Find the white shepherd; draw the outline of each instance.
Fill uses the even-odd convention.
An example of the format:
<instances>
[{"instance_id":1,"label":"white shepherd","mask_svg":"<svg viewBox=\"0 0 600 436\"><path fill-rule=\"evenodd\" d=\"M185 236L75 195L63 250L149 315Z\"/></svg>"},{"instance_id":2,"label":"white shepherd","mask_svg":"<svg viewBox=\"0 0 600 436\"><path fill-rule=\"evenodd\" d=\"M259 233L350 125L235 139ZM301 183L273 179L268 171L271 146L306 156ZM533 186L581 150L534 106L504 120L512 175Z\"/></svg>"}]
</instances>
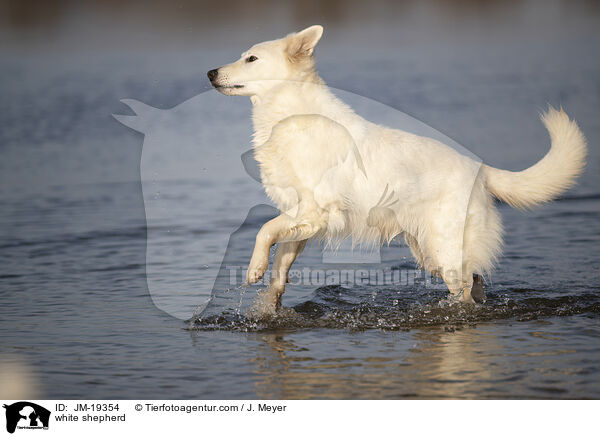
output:
<instances>
[{"instance_id":1,"label":"white shepherd","mask_svg":"<svg viewBox=\"0 0 600 436\"><path fill-rule=\"evenodd\" d=\"M266 223L258 233L247 276L249 284L258 281L268 268L270 247L278 243L271 281L262 301L262 310L272 312L279 307L291 265L311 238L331 243L351 236L353 243L383 243L398 235L404 236L418 262L429 271L439 273L451 292L466 302L482 301L484 297L481 276L489 272L501 249L502 227L492 196L523 209L551 200L571 186L585 166L586 141L578 126L561 110L550 109L541 117L551 137L551 148L544 158L528 169L518 172L506 171L483 165L436 140L374 124L364 119L333 95L315 71L314 48L322 35L323 27L316 25L281 39L257 44L242 54L238 61L207 72L211 82L222 94L249 96L253 104L255 158L260 165L262 181L267 193L281 211L281 215Z\"/></svg>"}]
</instances>

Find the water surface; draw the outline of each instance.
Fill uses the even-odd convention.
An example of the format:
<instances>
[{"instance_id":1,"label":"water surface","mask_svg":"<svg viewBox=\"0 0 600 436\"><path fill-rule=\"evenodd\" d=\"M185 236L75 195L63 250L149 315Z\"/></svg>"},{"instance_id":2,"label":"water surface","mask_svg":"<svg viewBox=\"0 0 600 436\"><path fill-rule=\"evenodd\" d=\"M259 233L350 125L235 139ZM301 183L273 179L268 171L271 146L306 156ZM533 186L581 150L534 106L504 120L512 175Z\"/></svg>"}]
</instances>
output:
<instances>
[{"instance_id":1,"label":"water surface","mask_svg":"<svg viewBox=\"0 0 600 436\"><path fill-rule=\"evenodd\" d=\"M0 210L0 361L18 363L26 375L32 398L208 398L600 398L600 157L597 146L600 136L600 69L598 12L591 3L573 2L566 15L563 3L516 2L513 8L492 3L474 14L453 14L435 2L406 8L389 20L370 16L332 20L317 53L320 71L331 86L381 102L420 119L449 136L491 165L516 171L535 163L548 149L548 137L536 115L546 104L561 105L578 121L590 144L589 164L579 184L558 201L526 213L499 204L506 231L504 254L487 284L487 303L469 308L448 300L444 290L419 281L398 285L292 284L284 297L285 315L257 323L242 316L260 287L241 290L224 283L206 281L202 269L246 264L257 227L275 212L260 196L257 182L224 172L210 185L215 197L233 199L219 208L206 208L205 185L190 179L166 181L160 191L164 207L188 212L177 221L148 222L139 171L143 136L120 125L109 115L128 112L118 99L135 98L162 109L169 109L209 89L203 72L236 58L253 33L279 35L277 26L246 30L210 40L211 31L177 46L145 43L135 38L119 47L83 37L79 51L63 50L62 40L27 48L19 38L5 39L14 45L4 48L1 88L5 110L1 111ZM394 244L381 250L381 268L418 273L404 246ZM159 309L146 279L161 280L163 297L186 296L179 318ZM296 264L297 269L331 267L316 246L309 247ZM226 150L238 166L234 173L245 175L240 157L250 146L249 122L246 140ZM223 241L215 235L225 229L234 229L225 258ZM192 314L213 293L215 302L198 318ZM250 104L242 98L226 102L249 114ZM165 248L147 264L149 234L154 248ZM227 119L214 122L211 136L228 129ZM279 27L292 27L303 23L282 20ZM96 26L89 35L103 35Z\"/></svg>"}]
</instances>

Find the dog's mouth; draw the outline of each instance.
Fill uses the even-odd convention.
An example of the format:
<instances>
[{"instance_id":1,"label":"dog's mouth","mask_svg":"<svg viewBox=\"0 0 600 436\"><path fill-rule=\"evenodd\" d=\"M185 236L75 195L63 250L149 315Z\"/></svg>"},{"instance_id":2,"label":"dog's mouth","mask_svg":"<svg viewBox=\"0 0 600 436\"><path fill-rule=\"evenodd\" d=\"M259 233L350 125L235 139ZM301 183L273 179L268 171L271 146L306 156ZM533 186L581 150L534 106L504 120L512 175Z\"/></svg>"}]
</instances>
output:
<instances>
[{"instance_id":1,"label":"dog's mouth","mask_svg":"<svg viewBox=\"0 0 600 436\"><path fill-rule=\"evenodd\" d=\"M229 84L221 84L213 83L214 88L220 93L226 95L238 95L246 91L241 91L244 87L244 85L236 84L231 85Z\"/></svg>"},{"instance_id":2,"label":"dog's mouth","mask_svg":"<svg viewBox=\"0 0 600 436\"><path fill-rule=\"evenodd\" d=\"M222 85L213 83L213 86L217 89L239 89L244 88L244 85L238 85L240 84L232 85Z\"/></svg>"}]
</instances>

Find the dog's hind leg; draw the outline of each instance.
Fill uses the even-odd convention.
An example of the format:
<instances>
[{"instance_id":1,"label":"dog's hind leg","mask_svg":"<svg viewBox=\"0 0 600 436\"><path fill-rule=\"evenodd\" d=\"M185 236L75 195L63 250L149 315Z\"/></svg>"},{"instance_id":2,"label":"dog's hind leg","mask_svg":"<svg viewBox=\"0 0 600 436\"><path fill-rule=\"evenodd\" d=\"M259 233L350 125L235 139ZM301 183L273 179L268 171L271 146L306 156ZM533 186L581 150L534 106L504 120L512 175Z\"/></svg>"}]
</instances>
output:
<instances>
[{"instance_id":1,"label":"dog's hind leg","mask_svg":"<svg viewBox=\"0 0 600 436\"><path fill-rule=\"evenodd\" d=\"M475 302L481 304L486 302L485 288L483 282L483 278L479 275L475 274L473 276L473 284L471 290L471 296Z\"/></svg>"},{"instance_id":2,"label":"dog's hind leg","mask_svg":"<svg viewBox=\"0 0 600 436\"><path fill-rule=\"evenodd\" d=\"M483 283L483 279L480 275L469 273L464 273L461 280L460 276L456 274L456 270L449 269L449 270L443 272L442 276L451 294L459 297L460 301L466 303L477 303L482 304L486 302L485 288Z\"/></svg>"},{"instance_id":3,"label":"dog's hind leg","mask_svg":"<svg viewBox=\"0 0 600 436\"><path fill-rule=\"evenodd\" d=\"M438 271L452 295L459 297L460 301L470 303L475 302L471 294L474 281L474 274L469 259L468 247L463 244L464 224L458 219L446 219L446 215L440 215L440 218L433 219L430 224L429 231L421 247L424 255L424 267L429 271Z\"/></svg>"}]
</instances>

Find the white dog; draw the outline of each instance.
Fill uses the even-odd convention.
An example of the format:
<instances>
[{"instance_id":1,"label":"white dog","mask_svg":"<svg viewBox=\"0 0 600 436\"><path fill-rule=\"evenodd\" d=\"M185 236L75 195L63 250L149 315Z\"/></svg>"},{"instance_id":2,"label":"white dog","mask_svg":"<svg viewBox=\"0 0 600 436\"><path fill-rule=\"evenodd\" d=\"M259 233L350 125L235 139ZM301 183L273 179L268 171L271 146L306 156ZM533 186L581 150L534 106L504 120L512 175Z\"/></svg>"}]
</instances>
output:
<instances>
[{"instance_id":1,"label":"white dog","mask_svg":"<svg viewBox=\"0 0 600 436\"><path fill-rule=\"evenodd\" d=\"M483 165L436 140L374 124L362 118L330 92L315 70L314 49L324 29L316 25L278 40L257 44L242 54L240 60L207 72L211 82L222 94L249 96L253 104L254 141L255 157L260 166L262 182L267 193L283 213L264 225L258 233L247 275L247 283L256 283L268 268L270 248L278 242L271 281L263 299L270 312L279 307L291 265L303 249L308 239L339 241L351 236L353 243L383 243L398 235L404 236L418 262L427 270L441 275L450 292L465 302L483 301L482 275L489 273L501 250L502 228L493 197L523 209L551 200L571 186L585 165L586 141L578 126L562 111L551 109L541 117L551 137L551 148L544 158L530 168L517 172L506 171Z\"/></svg>"}]
</instances>

